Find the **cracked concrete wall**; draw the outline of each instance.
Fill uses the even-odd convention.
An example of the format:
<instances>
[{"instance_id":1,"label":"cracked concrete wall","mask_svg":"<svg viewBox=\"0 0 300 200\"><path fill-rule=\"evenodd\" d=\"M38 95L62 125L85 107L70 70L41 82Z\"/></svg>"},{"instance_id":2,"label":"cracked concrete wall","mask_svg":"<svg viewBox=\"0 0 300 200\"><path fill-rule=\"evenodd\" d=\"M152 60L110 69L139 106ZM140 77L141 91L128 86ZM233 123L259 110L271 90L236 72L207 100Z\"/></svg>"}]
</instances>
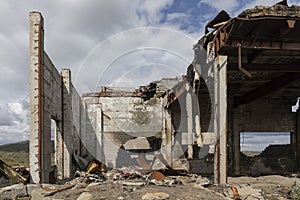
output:
<instances>
[{"instance_id":1,"label":"cracked concrete wall","mask_svg":"<svg viewBox=\"0 0 300 200\"><path fill-rule=\"evenodd\" d=\"M110 167L114 167L118 164L119 148L127 142L127 141L136 137L150 137L154 136L161 137L163 127L162 108L163 110L162 99L157 98L146 101L139 97L83 97L82 99L86 108L86 117L85 128L82 128L83 141L85 149L89 151L92 155L103 162Z\"/></svg>"},{"instance_id":2,"label":"cracked concrete wall","mask_svg":"<svg viewBox=\"0 0 300 200\"><path fill-rule=\"evenodd\" d=\"M61 76L44 49L44 39L43 18L41 14L37 12L31 12L30 15L30 100L30 167L31 181L35 183L48 183L55 170L51 165L51 119L55 120L55 128L54 132L55 144L55 162L58 179L69 178L72 174L73 165L71 157L74 152L79 152L79 141L78 137L80 132L80 110L81 102L80 97L71 83L71 77L70 70L62 70Z\"/></svg>"},{"instance_id":3,"label":"cracked concrete wall","mask_svg":"<svg viewBox=\"0 0 300 200\"><path fill-rule=\"evenodd\" d=\"M31 179L33 183L48 182L51 170L51 119L58 121L62 121L62 116L61 79L59 74L44 50L44 40L43 19L40 13L32 12L30 14L30 116L31 120L30 125L30 169Z\"/></svg>"}]
</instances>

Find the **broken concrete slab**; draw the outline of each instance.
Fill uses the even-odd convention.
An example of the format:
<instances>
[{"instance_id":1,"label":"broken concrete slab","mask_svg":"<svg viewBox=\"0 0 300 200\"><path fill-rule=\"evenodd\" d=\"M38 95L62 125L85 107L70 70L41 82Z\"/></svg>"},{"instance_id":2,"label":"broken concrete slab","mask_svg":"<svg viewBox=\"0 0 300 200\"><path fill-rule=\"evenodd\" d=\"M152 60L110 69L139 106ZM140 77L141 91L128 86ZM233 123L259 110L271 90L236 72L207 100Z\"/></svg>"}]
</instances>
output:
<instances>
[{"instance_id":1,"label":"broken concrete slab","mask_svg":"<svg viewBox=\"0 0 300 200\"><path fill-rule=\"evenodd\" d=\"M25 185L21 184L16 184L14 185L9 186L2 188L0 188L0 194L1 198L6 198L10 199L8 198L14 199L20 194L27 194L26 188Z\"/></svg>"},{"instance_id":2,"label":"broken concrete slab","mask_svg":"<svg viewBox=\"0 0 300 200\"><path fill-rule=\"evenodd\" d=\"M169 194L168 194L164 192L158 192L154 193L146 193L143 197L142 195L142 200L158 200L169 199Z\"/></svg>"}]
</instances>

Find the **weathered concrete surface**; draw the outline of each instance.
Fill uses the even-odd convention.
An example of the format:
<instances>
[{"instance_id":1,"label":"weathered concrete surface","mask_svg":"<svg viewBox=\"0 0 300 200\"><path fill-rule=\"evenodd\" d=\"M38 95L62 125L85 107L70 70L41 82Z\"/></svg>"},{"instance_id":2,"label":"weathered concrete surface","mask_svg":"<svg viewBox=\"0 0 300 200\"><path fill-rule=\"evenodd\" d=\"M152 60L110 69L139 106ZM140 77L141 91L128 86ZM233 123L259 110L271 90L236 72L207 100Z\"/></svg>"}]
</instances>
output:
<instances>
[{"instance_id":1,"label":"weathered concrete surface","mask_svg":"<svg viewBox=\"0 0 300 200\"><path fill-rule=\"evenodd\" d=\"M80 132L80 110L81 102L80 97L71 83L71 75L69 70L64 70L61 76L44 49L44 40L43 19L40 13L31 11L30 16L30 167L31 181L35 183L49 182L49 176L53 169L51 166L51 119L55 120L55 128L54 132L55 144L55 162L57 169L57 178L61 179L70 177L72 173L72 165L70 157L75 152L79 153L79 141L78 137Z\"/></svg>"},{"instance_id":2,"label":"weathered concrete surface","mask_svg":"<svg viewBox=\"0 0 300 200\"><path fill-rule=\"evenodd\" d=\"M215 86L214 95L214 106L215 110L214 115L215 113L214 120L214 131L216 138L217 143L216 144L216 148L214 164L214 173L215 183L227 183L227 175L228 177L227 170L227 56L218 56L215 61L214 72L215 72L214 81Z\"/></svg>"},{"instance_id":3,"label":"weathered concrete surface","mask_svg":"<svg viewBox=\"0 0 300 200\"><path fill-rule=\"evenodd\" d=\"M31 184L23 185L25 184L17 184L9 186L1 188L0 189L0 198L3 199L16 199L19 197L26 197L30 196L31 192L36 189L40 188L40 186L39 185Z\"/></svg>"},{"instance_id":4,"label":"weathered concrete surface","mask_svg":"<svg viewBox=\"0 0 300 200\"><path fill-rule=\"evenodd\" d=\"M143 137L161 137L163 123L162 112L162 104L163 102L161 98L157 98L146 101L139 97L93 97L95 98L87 97L82 97L86 111L81 118L87 119L81 129L82 139L83 146L95 157L109 166L115 166L119 151L119 148L131 139L142 136ZM148 145L144 148L149 148L149 143Z\"/></svg>"},{"instance_id":5,"label":"weathered concrete surface","mask_svg":"<svg viewBox=\"0 0 300 200\"><path fill-rule=\"evenodd\" d=\"M61 75L63 82L62 90L63 96L63 101L62 99L63 105L63 135L64 141L63 148L64 146L63 157L63 178L67 178L71 177L74 173L74 165L72 162L72 154L80 155L80 140L81 118L81 100L79 95L73 85L71 81L71 71L68 69L62 69Z\"/></svg>"}]
</instances>

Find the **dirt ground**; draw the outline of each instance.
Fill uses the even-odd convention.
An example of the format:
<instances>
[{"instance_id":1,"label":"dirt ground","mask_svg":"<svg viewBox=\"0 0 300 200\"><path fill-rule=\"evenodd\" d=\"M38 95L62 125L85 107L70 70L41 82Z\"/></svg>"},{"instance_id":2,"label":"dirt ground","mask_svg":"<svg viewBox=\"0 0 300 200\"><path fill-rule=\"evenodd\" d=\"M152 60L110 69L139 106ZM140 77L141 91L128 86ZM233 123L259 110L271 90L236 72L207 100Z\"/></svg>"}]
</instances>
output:
<instances>
[{"instance_id":1,"label":"dirt ground","mask_svg":"<svg viewBox=\"0 0 300 200\"><path fill-rule=\"evenodd\" d=\"M81 193L88 191L92 195L92 199L105 199L107 200L124 199L128 200L133 199L141 199L147 193L152 193L163 192L169 195L168 199L185 200L203 199L221 200L226 199L221 195L216 193L208 189L204 188L198 187L192 184L183 185L179 185L171 187L152 185L148 185L135 187L129 186L123 186L121 182L108 182L110 183L105 183L91 187L87 190L83 188L72 190L67 190L57 194L53 198L57 199L61 199L72 200L78 198Z\"/></svg>"},{"instance_id":2,"label":"dirt ground","mask_svg":"<svg viewBox=\"0 0 300 200\"><path fill-rule=\"evenodd\" d=\"M116 199L143 199L143 196L147 193L154 193L161 192L166 193L169 197L165 199L185 200L186 199L190 200L195 199L217 199L235 199L231 188L236 187L239 194L239 198L248 200L253 199L290 199L289 193L295 183L300 183L300 178L286 177L275 175L270 176L264 176L255 178L253 177L230 177L228 185L215 186L211 184L207 189L194 182L187 182L179 185L165 186L161 186L148 184L141 186L124 186L123 181L111 181L100 183L94 183L89 186L84 185L60 192L51 197L54 199L65 199L69 200L77 199L82 193L89 194L91 199L105 199L109 200ZM160 200L165 198L156 198Z\"/></svg>"},{"instance_id":3,"label":"dirt ground","mask_svg":"<svg viewBox=\"0 0 300 200\"><path fill-rule=\"evenodd\" d=\"M270 176L250 177L234 177L236 178L229 177L229 181L228 179L230 185L243 185L247 184L251 186L252 188L260 190L264 199L269 199L273 200L278 199L290 199L290 192L295 185L299 186L300 182L300 179L295 177L287 177L276 175L268 175Z\"/></svg>"}]
</instances>

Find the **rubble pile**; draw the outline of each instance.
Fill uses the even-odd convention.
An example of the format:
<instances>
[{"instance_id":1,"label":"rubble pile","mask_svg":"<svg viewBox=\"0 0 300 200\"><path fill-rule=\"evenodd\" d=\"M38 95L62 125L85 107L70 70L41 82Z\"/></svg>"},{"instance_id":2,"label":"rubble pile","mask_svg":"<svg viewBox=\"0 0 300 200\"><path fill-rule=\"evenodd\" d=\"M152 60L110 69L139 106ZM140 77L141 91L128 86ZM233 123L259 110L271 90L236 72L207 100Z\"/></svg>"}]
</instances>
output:
<instances>
[{"instance_id":1,"label":"rubble pile","mask_svg":"<svg viewBox=\"0 0 300 200\"><path fill-rule=\"evenodd\" d=\"M255 178L247 177L231 178L228 184L222 185L213 185L209 179L195 174L174 174L172 170L172 175L166 170L158 170L146 169L136 166L125 166L108 170L105 167L101 162L93 160L85 166L85 170L77 170L74 175L73 179L66 182L57 182L57 184L29 184L19 179L20 183L6 187L0 189L0 199L30 199L34 200L69 199L86 200L93 199L142 199L146 200L157 199L192 199L232 199L236 200L267 199L273 198L278 199L284 199L286 198L297 199L299 195L299 184L292 185L293 180L299 182L298 178L292 178L277 176L261 177ZM20 169L14 169L20 175Z\"/></svg>"},{"instance_id":2,"label":"rubble pile","mask_svg":"<svg viewBox=\"0 0 300 200\"><path fill-rule=\"evenodd\" d=\"M296 173L297 169L294 155L292 153L292 145L269 145L261 154L249 157L248 157L242 153L240 154L241 166L241 170L242 174L247 175L253 176L272 175L276 174L285 175L289 175L292 173Z\"/></svg>"},{"instance_id":3,"label":"rubble pile","mask_svg":"<svg viewBox=\"0 0 300 200\"><path fill-rule=\"evenodd\" d=\"M204 188L211 185L211 181L207 178L192 174L188 174L184 176L166 176L163 171L145 170L139 167L130 167L124 166L120 168L115 168L109 171L105 171L101 170L101 165L97 167L94 165L97 170L92 169L87 167L87 171L76 171L73 179L67 182L55 184L31 185L19 184L0 189L0 198L16 199L22 192L21 196L29 197L32 199L50 199L65 196L62 192L73 193L81 192L78 199L92 199L92 195L88 192L92 192L94 187L103 187L105 191L108 188L112 188L121 187L124 194L128 195L133 192L149 187L159 187L166 188L191 185ZM169 194L159 191L152 193L145 193L142 197L142 199L169 199ZM91 173L87 172L88 170L92 171ZM28 185L30 185L30 189L28 190Z\"/></svg>"},{"instance_id":4,"label":"rubble pile","mask_svg":"<svg viewBox=\"0 0 300 200\"><path fill-rule=\"evenodd\" d=\"M283 17L287 17L291 18L296 17L300 17L300 6L295 5L289 6L285 3L279 3L272 6L257 6L254 8L243 11L238 17L245 18L265 17L268 16L274 17L276 16Z\"/></svg>"}]
</instances>

